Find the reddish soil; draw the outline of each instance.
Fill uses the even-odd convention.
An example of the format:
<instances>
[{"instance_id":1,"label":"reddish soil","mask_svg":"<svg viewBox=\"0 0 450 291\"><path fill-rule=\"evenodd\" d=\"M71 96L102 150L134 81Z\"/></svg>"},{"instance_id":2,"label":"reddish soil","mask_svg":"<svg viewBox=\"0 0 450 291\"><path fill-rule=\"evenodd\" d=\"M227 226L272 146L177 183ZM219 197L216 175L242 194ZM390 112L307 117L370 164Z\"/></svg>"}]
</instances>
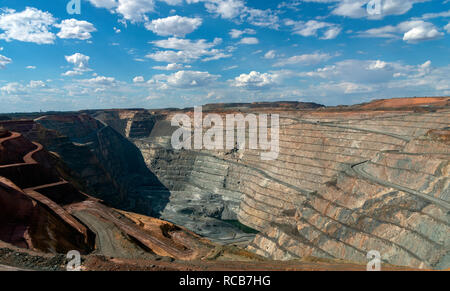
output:
<instances>
[{"instance_id":1,"label":"reddish soil","mask_svg":"<svg viewBox=\"0 0 450 291\"><path fill-rule=\"evenodd\" d=\"M420 98L399 98L387 99L377 100L361 106L362 109L368 109L389 108L413 107L426 105L429 106L443 106L447 105L450 100L450 97L422 97Z\"/></svg>"}]
</instances>

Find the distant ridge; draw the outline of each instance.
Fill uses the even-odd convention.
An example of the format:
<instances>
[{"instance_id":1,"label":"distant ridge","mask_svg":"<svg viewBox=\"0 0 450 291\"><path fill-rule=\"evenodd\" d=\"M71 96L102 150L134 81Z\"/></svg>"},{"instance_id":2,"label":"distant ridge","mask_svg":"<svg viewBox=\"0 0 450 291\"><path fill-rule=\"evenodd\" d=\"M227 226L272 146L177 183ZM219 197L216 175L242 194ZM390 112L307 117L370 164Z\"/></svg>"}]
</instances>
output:
<instances>
[{"instance_id":1,"label":"distant ridge","mask_svg":"<svg viewBox=\"0 0 450 291\"><path fill-rule=\"evenodd\" d=\"M301 109L316 109L325 107L324 105L312 102L308 102L286 101L279 101L277 102L264 102L242 103L223 103L207 104L203 106L204 111L205 110L230 109L231 108L247 108L251 109L256 108L278 108Z\"/></svg>"}]
</instances>

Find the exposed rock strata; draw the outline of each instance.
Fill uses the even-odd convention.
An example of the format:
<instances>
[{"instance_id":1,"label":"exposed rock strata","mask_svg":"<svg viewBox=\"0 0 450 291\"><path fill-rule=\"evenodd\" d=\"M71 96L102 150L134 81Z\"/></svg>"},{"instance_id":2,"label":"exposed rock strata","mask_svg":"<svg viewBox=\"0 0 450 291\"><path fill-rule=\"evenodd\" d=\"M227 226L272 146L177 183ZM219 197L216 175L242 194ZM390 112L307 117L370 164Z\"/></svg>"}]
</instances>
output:
<instances>
[{"instance_id":1,"label":"exposed rock strata","mask_svg":"<svg viewBox=\"0 0 450 291\"><path fill-rule=\"evenodd\" d=\"M141 151L148 166L171 191L170 201L162 213L164 217L182 222L185 215L185 225L201 233L201 223L192 224L192 218L205 217L221 220L237 218L239 222L260 232L248 245L248 249L268 258L279 260L310 257L338 258L361 263L367 261L366 255L369 250L379 250L385 262L416 267L445 269L449 267L449 201L449 145L431 133L439 131L439 136L446 136L446 130L449 126L450 112L445 108L423 111L399 108L395 110L366 111L358 110L345 112L325 111L281 111L280 155L276 161L262 161L258 151L241 151L232 156L221 152L172 150L170 144L171 131L167 127L171 114L167 116L166 121L158 121L152 128L160 134L131 139ZM359 175L355 165L369 175Z\"/></svg>"},{"instance_id":2,"label":"exposed rock strata","mask_svg":"<svg viewBox=\"0 0 450 291\"><path fill-rule=\"evenodd\" d=\"M250 150L223 152L186 150L174 151L169 142L174 129L169 122L177 110L147 111L143 110L95 111L86 115L65 119L49 116L37 120L46 130L35 138L48 142L49 147L60 155L81 181L86 180L93 189L93 193L118 207L155 215L184 226L198 233L223 243L241 242L250 251L273 260L285 260L314 257L330 260L341 259L362 264L367 262L366 253L371 250L380 251L384 263L422 268L446 269L450 267L449 170L449 117L448 98L433 99L429 105L422 99L382 101L350 107L292 110L288 107L250 106L239 107L238 112L257 113L277 113L281 114L280 155L275 161L261 161L260 151ZM223 116L233 112L234 107L211 106L210 110ZM89 175L79 175L90 168L85 165L98 167ZM92 157L90 164L76 158L81 156ZM149 173L154 173L150 182L140 183ZM131 168L128 164L129 159L138 161ZM125 149L130 155L125 160L122 155ZM133 147L126 145L126 137L133 143ZM258 232L244 231L243 225ZM190 110L181 111L192 115Z\"/></svg>"},{"instance_id":3,"label":"exposed rock strata","mask_svg":"<svg viewBox=\"0 0 450 291\"><path fill-rule=\"evenodd\" d=\"M58 165L61 174L84 191L105 201L111 206L157 216L161 208L168 199L169 192L147 168L138 149L129 141L119 134L116 130L85 114L75 115L42 116L34 121L23 121L3 122L4 127L21 133L26 137L42 144L49 150L56 153L64 163ZM157 201L158 205L151 205L151 201L145 198L144 194L157 188L161 193Z\"/></svg>"},{"instance_id":4,"label":"exposed rock strata","mask_svg":"<svg viewBox=\"0 0 450 291\"><path fill-rule=\"evenodd\" d=\"M99 200L79 191L70 183L62 178L55 170L55 158L43 148L41 144L29 141L17 132L2 131L0 142L1 163L0 168L0 246L4 247L6 242L6 249L0 249L0 262L17 247L35 252L39 257L38 261L44 259L48 253L65 254L72 250L77 250L83 254L90 256L100 255L112 259L125 259L149 261L160 260L172 261L176 259L185 261L205 259L216 260L221 257L233 256L241 260L261 261L261 258L242 249L224 249L186 229L165 221L133 213L113 209L105 205ZM22 256L24 252L16 252L16 256ZM56 269L62 267L57 264Z\"/></svg>"}]
</instances>

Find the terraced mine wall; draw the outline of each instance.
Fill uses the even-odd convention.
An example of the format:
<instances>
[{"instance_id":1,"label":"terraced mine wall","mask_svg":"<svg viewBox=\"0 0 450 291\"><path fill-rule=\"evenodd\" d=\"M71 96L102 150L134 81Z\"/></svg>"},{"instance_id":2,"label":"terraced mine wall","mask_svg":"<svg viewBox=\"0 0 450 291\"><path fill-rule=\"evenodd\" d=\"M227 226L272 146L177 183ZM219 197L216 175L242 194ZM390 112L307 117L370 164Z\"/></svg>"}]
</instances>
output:
<instances>
[{"instance_id":1,"label":"terraced mine wall","mask_svg":"<svg viewBox=\"0 0 450 291\"><path fill-rule=\"evenodd\" d=\"M58 155L60 163L56 165L58 172L81 190L105 201L111 206L126 210L158 216L160 211L168 200L169 192L159 180L147 167L137 147L111 127L106 125L86 114L74 115L69 115L61 115L43 116L33 120L6 121L1 125L9 130L19 132L31 140L37 141L50 151ZM144 194L156 189L159 191L160 195L156 201L158 205L151 203Z\"/></svg>"},{"instance_id":2,"label":"terraced mine wall","mask_svg":"<svg viewBox=\"0 0 450 291\"><path fill-rule=\"evenodd\" d=\"M164 201L163 209L158 209L160 218L186 227L195 232L207 237L213 241L225 244L229 243L242 244L246 245L254 238L256 231L240 224L237 215L242 194L236 191L237 187L230 184L233 179L228 179L230 168L229 164L225 161L221 164L215 159L193 151L173 151L170 142L172 133L178 128L172 127L166 115L158 113L152 118L152 122L142 122L142 112L122 112L121 115L101 112L96 114L96 118L104 118L102 122L124 129L120 133L134 143L139 150L146 164L170 193L168 197L169 201ZM151 205L161 205L161 195L166 195L168 191L162 191L154 188L151 192L143 193L143 197L149 201ZM139 134L132 130L128 131L126 128L139 128ZM118 127L117 124L128 124L128 126ZM143 136L142 132L150 132ZM135 118L138 125L134 125ZM118 121L117 117L124 119ZM144 125L150 126L144 129Z\"/></svg>"},{"instance_id":3,"label":"terraced mine wall","mask_svg":"<svg viewBox=\"0 0 450 291\"><path fill-rule=\"evenodd\" d=\"M30 142L17 132L4 132L0 136L0 240L19 247L47 252L58 252L63 253L76 249L85 254L91 251L94 247L93 234L77 221L66 213L63 208L47 197L55 193L50 189L62 186L68 186L65 181L56 176L50 155L44 151L42 145ZM74 188L65 188L60 196L62 204L65 200L80 201L88 198Z\"/></svg>"},{"instance_id":4,"label":"terraced mine wall","mask_svg":"<svg viewBox=\"0 0 450 291\"><path fill-rule=\"evenodd\" d=\"M139 149L148 167L170 191L169 202L161 213L161 217L182 224L199 233L221 240L228 232L217 231L225 221L234 220L258 232L247 237L237 231L229 236L247 245L248 250L272 259L281 260L310 257L336 258L363 263L367 261L366 256L371 249L379 251L384 262L415 267L443 269L450 267L449 210L449 145L442 136L448 135L450 112L446 109L420 111L422 110L393 110L332 112L316 111L281 111L280 156L274 161L261 161L260 151L249 150L233 152L223 152L184 150L173 150L170 143L171 135L175 129L170 127L171 112L165 120L158 119L147 137L132 137L123 132ZM440 139L429 134L437 129L440 133ZM126 123L133 123L133 115L126 116Z\"/></svg>"},{"instance_id":5,"label":"terraced mine wall","mask_svg":"<svg viewBox=\"0 0 450 291\"><path fill-rule=\"evenodd\" d=\"M55 170L55 162L58 158L46 151L41 144L29 141L20 132L12 132L2 129L0 135L0 262L6 261L11 264L11 253L16 264L39 269L39 265L53 254L63 258L68 251L77 250L88 258L95 260L102 256L100 260L104 262L119 258L123 259L138 260L142 267L152 268L150 262L179 260L186 261L216 260L221 257L240 260L261 261L261 257L241 249L230 247L226 248L218 246L192 232L168 222L134 213L112 209L99 200L79 191L74 185L63 179ZM64 263L53 261L52 269L63 269ZM9 127L32 123L30 122L8 123ZM32 254L35 258L25 259L24 256ZM116 261L114 269L118 268Z\"/></svg>"},{"instance_id":6,"label":"terraced mine wall","mask_svg":"<svg viewBox=\"0 0 450 291\"><path fill-rule=\"evenodd\" d=\"M246 112L280 113L280 154L275 161L262 161L258 150L242 150L220 151L174 150L170 142L172 133L177 129L169 124L176 111L145 111L139 110L99 111L65 120L49 116L35 120L36 127L29 132L58 153L72 170L93 189L93 194L118 207L163 218L223 244L236 243L259 255L276 260L318 257L367 263L366 254L373 249L381 253L383 262L420 268L445 269L450 267L449 166L450 146L448 142L450 110L445 106L434 109L398 108L387 110L342 108L338 110L317 109L299 110L257 108ZM214 108L214 112L223 115L234 111ZM79 128L86 129L82 137L75 134Z\"/></svg>"}]
</instances>

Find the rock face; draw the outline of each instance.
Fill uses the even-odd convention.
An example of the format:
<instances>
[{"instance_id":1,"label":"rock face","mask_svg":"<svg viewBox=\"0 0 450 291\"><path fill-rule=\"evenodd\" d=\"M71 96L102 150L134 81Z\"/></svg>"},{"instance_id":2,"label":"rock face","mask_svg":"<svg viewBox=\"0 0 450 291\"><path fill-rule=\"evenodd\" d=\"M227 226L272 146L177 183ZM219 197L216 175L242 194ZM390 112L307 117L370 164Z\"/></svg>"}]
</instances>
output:
<instances>
[{"instance_id":1,"label":"rock face","mask_svg":"<svg viewBox=\"0 0 450 291\"><path fill-rule=\"evenodd\" d=\"M232 190L224 189L228 173L229 165L225 162L221 165L215 160L197 153L188 151L182 152L175 152L171 149L170 140L174 129L166 119L168 114L160 113L154 114L131 111L129 112L99 112L94 115L103 122L109 124L134 143L151 171L156 174L164 187L154 187L148 191L141 191L141 197L154 207L142 213L150 214L183 226L216 242L225 243L242 243L246 244L253 239L255 235L253 230L240 226L237 217L241 194ZM135 207L134 211L141 211Z\"/></svg>"},{"instance_id":2,"label":"rock face","mask_svg":"<svg viewBox=\"0 0 450 291\"><path fill-rule=\"evenodd\" d=\"M59 155L66 165L59 165L60 172L69 172L76 186L118 208L158 217L182 226L222 244L239 243L255 254L274 260L304 259L315 257L331 260L340 259L365 265L368 251L377 250L385 263L419 268L450 269L449 143L450 111L449 98L419 99L385 100L349 107L325 108L316 105L266 104L208 105L205 110L223 116L234 113L280 114L280 153L275 161L263 161L258 150L211 151L207 150L173 150L170 138L176 129L169 123L176 112L192 115L192 110L123 110L93 111L77 115L43 116L32 122L2 122L5 128L18 131L33 140L38 141ZM94 221L98 215L76 205L72 208L77 218L91 229L108 229L108 225ZM112 224L126 228L115 213ZM18 153L7 158L13 161L22 154ZM140 218L122 214L133 221ZM103 237L113 237L110 232ZM137 233L127 232L131 237Z\"/></svg>"},{"instance_id":3,"label":"rock face","mask_svg":"<svg viewBox=\"0 0 450 291\"><path fill-rule=\"evenodd\" d=\"M34 249L46 252L66 252L73 249L77 249L84 253L89 252L93 247L92 237L88 230L74 219L66 215L60 206L48 199L47 195L56 194L51 189L58 186L65 186L64 182L56 176L52 169L52 160L39 144L34 144L23 138L21 134L14 132L7 132L0 140L0 240L7 242L19 247ZM68 199L83 199L83 194L76 195L76 191L72 191L74 197L70 197L71 192L67 188L64 194Z\"/></svg>"},{"instance_id":4,"label":"rock face","mask_svg":"<svg viewBox=\"0 0 450 291\"><path fill-rule=\"evenodd\" d=\"M13 253L19 267L23 267L27 260L21 261L23 257L31 256L32 252L17 251L15 247L32 251L35 257L28 259L38 263L44 261L48 254L65 254L72 250L76 250L94 260L101 254L103 260L111 265L113 260L127 259L140 261L145 267L150 262L163 260L171 262L176 259L185 261L205 259L216 260L221 257L233 257L240 260L261 261L261 257L240 249L226 249L218 246L181 227L165 221L134 213L116 210L105 205L99 200L79 191L72 184L65 180L55 171L58 158L46 151L41 144L31 142L17 132L11 132L3 130L0 139L0 263L5 260L10 261L9 254ZM12 123L5 125L9 127L24 126L24 122ZM60 258L55 258L56 269L62 268ZM113 139L108 142L118 142Z\"/></svg>"},{"instance_id":5,"label":"rock face","mask_svg":"<svg viewBox=\"0 0 450 291\"><path fill-rule=\"evenodd\" d=\"M441 99L432 101L440 106L418 110L427 103L423 100L396 101L394 107L386 110L390 103L385 101L348 109L292 110L277 110L281 114L280 155L276 161L261 161L259 151L247 150L231 154L220 152L187 150L175 151L171 148L170 139L174 130L169 123L174 112L167 112L165 120L159 114L157 123L152 125L152 132L146 137L131 137L125 130L121 133L132 140L140 150L148 167L170 191L169 202L161 213L161 217L181 224L195 231L220 241L226 233L216 229L223 229L225 221L234 220L259 232L252 241L238 230L230 230L235 241L245 237L248 250L274 260L285 260L309 257L320 257L345 260L362 263L367 261L366 256L370 250L379 251L384 262L415 267L443 269L450 267L449 190L449 144L444 141L448 131L450 112L447 106L448 100ZM271 112L272 109L257 108L250 112ZM127 115L126 122L133 124L133 116ZM220 114L221 109L213 108L214 112Z\"/></svg>"},{"instance_id":6,"label":"rock face","mask_svg":"<svg viewBox=\"0 0 450 291\"><path fill-rule=\"evenodd\" d=\"M106 125L86 114L66 115L44 116L32 121L24 121L4 122L3 125L8 129L18 131L28 138L42 144L48 150L57 153L65 164L59 165L60 172L67 172L65 178L77 185L80 189L105 201L111 206L123 209L157 216L163 206L168 199L169 192L149 170L146 166L142 157L137 147L111 127ZM158 205L151 205L151 201L143 194L156 189L159 191L160 195L157 200Z\"/></svg>"},{"instance_id":7,"label":"rock face","mask_svg":"<svg viewBox=\"0 0 450 291\"><path fill-rule=\"evenodd\" d=\"M93 115L96 118L103 121L117 131L127 137L132 138L148 137L152 132L154 126L159 119L163 118L163 116L156 115L144 110L137 111L131 111L127 112L115 111L105 111L99 112Z\"/></svg>"}]
</instances>

